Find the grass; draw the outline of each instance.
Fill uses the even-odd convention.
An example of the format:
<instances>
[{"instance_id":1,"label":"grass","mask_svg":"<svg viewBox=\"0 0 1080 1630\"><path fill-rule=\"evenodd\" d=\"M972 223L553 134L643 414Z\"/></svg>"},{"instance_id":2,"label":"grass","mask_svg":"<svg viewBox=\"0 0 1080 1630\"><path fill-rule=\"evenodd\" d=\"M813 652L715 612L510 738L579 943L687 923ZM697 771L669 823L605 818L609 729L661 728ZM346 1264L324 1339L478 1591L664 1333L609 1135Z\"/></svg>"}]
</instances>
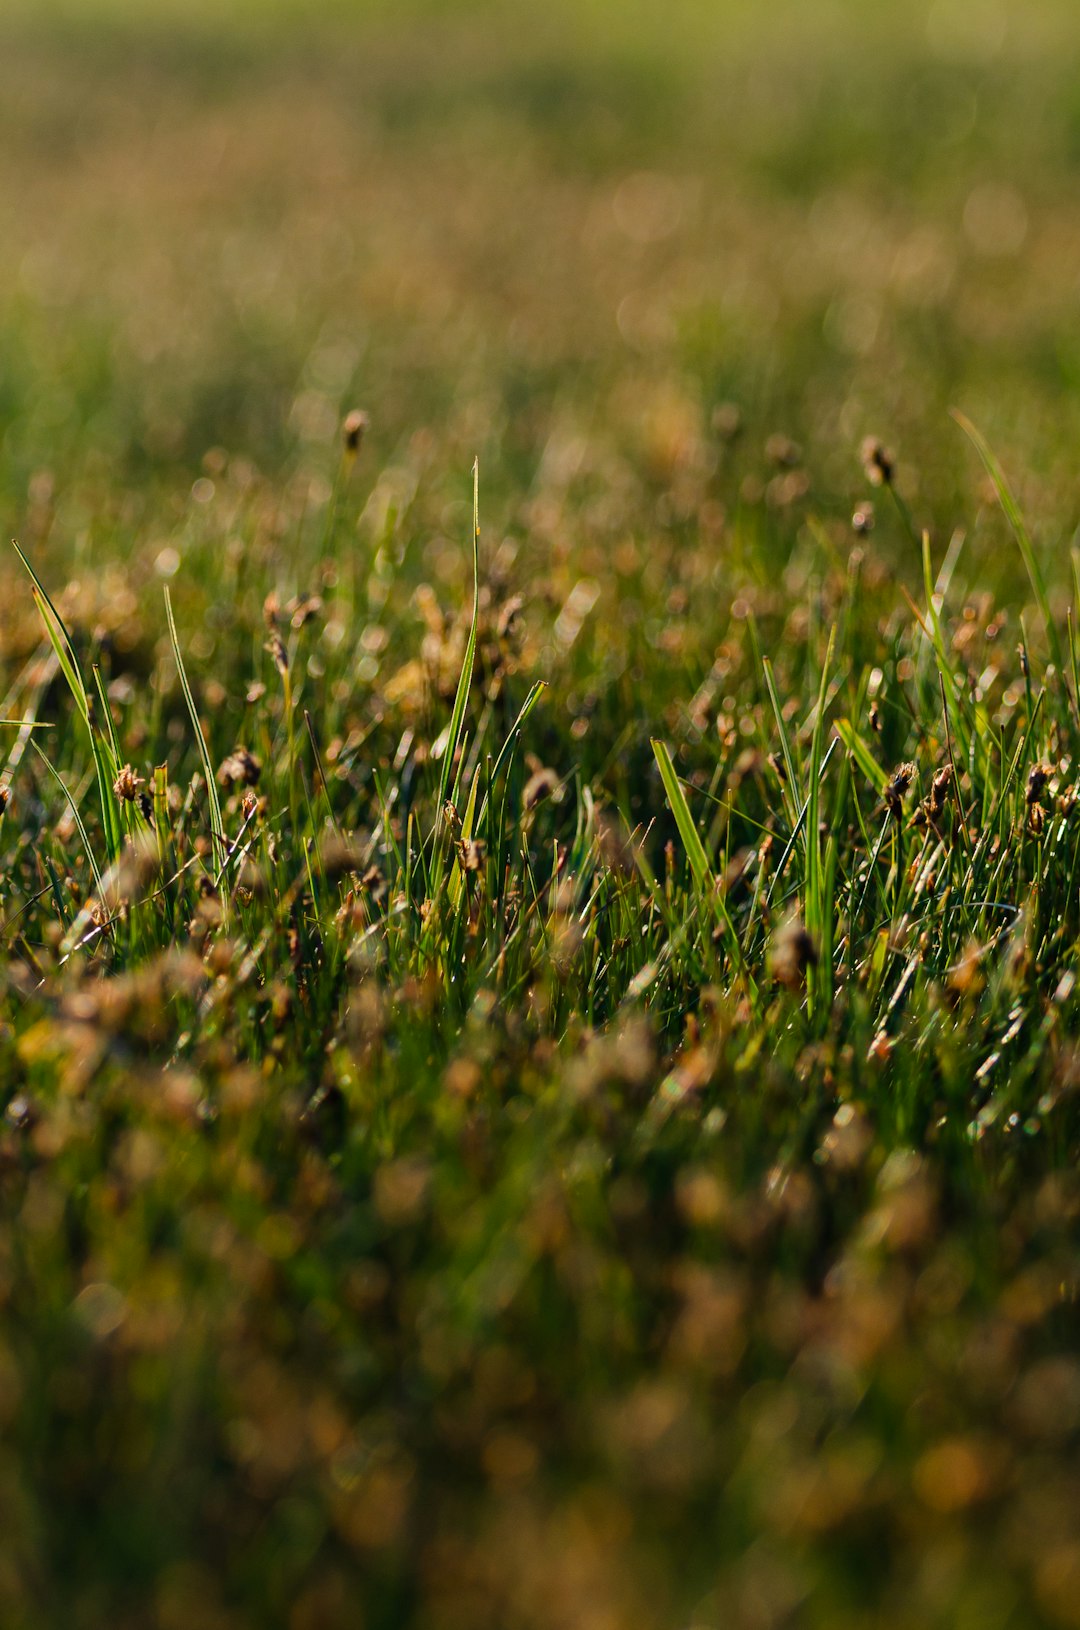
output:
<instances>
[{"instance_id":1,"label":"grass","mask_svg":"<svg viewBox=\"0 0 1080 1630\"><path fill-rule=\"evenodd\" d=\"M1080 1175L1080 662L1075 464L1076 18L1066 6L786 7L778 30L734 8L556 8L538 21L485 7L319 8L300 34L294 8L162 11L151 28L120 2L12 9L0 26L11 86L0 119L0 492L15 535L0 605L0 1621L13 1630L353 1630L963 1627L1064 1630L1080 1625Z\"/></svg>"}]
</instances>

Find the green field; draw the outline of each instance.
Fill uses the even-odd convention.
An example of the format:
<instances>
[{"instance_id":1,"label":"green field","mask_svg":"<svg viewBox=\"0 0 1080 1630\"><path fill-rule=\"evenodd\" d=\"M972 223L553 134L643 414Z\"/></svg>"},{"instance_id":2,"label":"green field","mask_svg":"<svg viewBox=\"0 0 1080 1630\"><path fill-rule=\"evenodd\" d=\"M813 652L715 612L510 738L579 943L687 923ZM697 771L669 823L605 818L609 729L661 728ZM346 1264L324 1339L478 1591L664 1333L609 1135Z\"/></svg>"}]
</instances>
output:
<instances>
[{"instance_id":1,"label":"green field","mask_svg":"<svg viewBox=\"0 0 1080 1630\"><path fill-rule=\"evenodd\" d=\"M0 500L11 548L0 581L0 1628L25 1630L1080 1630L1080 488L1080 16L1073 0L841 0L495 3L9 0L0 19Z\"/></svg>"}]
</instances>

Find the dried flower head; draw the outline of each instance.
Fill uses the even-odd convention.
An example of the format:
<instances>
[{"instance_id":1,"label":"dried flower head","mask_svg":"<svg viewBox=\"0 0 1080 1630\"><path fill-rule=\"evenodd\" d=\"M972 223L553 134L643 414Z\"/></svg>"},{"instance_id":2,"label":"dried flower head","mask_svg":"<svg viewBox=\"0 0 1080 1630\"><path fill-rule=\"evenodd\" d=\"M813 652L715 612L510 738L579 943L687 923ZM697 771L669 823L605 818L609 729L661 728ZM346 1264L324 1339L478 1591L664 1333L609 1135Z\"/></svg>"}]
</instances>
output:
<instances>
[{"instance_id":1,"label":"dried flower head","mask_svg":"<svg viewBox=\"0 0 1080 1630\"><path fill-rule=\"evenodd\" d=\"M894 477L895 469L893 457L877 437L867 436L862 442L860 456L866 478L872 485L878 487L891 485Z\"/></svg>"},{"instance_id":2,"label":"dried flower head","mask_svg":"<svg viewBox=\"0 0 1080 1630\"><path fill-rule=\"evenodd\" d=\"M239 746L221 764L218 771L218 780L225 786L237 786L254 787L259 783L262 767L260 760L244 746Z\"/></svg>"},{"instance_id":3,"label":"dried flower head","mask_svg":"<svg viewBox=\"0 0 1080 1630\"><path fill-rule=\"evenodd\" d=\"M944 812L946 806L953 777L951 766L945 766L934 775L927 804L928 813L931 819L938 820Z\"/></svg>"},{"instance_id":4,"label":"dried flower head","mask_svg":"<svg viewBox=\"0 0 1080 1630\"><path fill-rule=\"evenodd\" d=\"M520 595L514 595L507 600L500 610L496 627L497 636L501 639L506 638L513 629L524 602Z\"/></svg>"},{"instance_id":5,"label":"dried flower head","mask_svg":"<svg viewBox=\"0 0 1080 1630\"><path fill-rule=\"evenodd\" d=\"M276 632L272 632L270 638L266 643L265 648L271 656L278 673L284 677L287 673L289 667L287 650L280 636Z\"/></svg>"},{"instance_id":6,"label":"dried flower head","mask_svg":"<svg viewBox=\"0 0 1080 1630\"><path fill-rule=\"evenodd\" d=\"M470 839L463 839L458 846L458 857L460 866L464 872L479 872L484 864L486 853L486 847L482 840Z\"/></svg>"},{"instance_id":7,"label":"dried flower head","mask_svg":"<svg viewBox=\"0 0 1080 1630\"><path fill-rule=\"evenodd\" d=\"M525 786L523 794L523 806L526 811L530 811L554 793L558 785L559 778L554 770L549 768L541 768L531 776Z\"/></svg>"},{"instance_id":8,"label":"dried flower head","mask_svg":"<svg viewBox=\"0 0 1080 1630\"><path fill-rule=\"evenodd\" d=\"M357 846L341 837L336 836L323 844L321 855L323 873L329 881L336 881L353 874L359 875L364 867L361 852Z\"/></svg>"},{"instance_id":9,"label":"dried flower head","mask_svg":"<svg viewBox=\"0 0 1080 1630\"><path fill-rule=\"evenodd\" d=\"M317 594L310 593L297 596L289 602L285 609L290 615L291 628L298 631L309 621L320 613L323 607L323 598Z\"/></svg>"},{"instance_id":10,"label":"dried flower head","mask_svg":"<svg viewBox=\"0 0 1080 1630\"><path fill-rule=\"evenodd\" d=\"M138 797L140 789L145 785L145 780L137 775L130 764L125 764L120 771L114 783L113 789L117 797L123 802L134 802Z\"/></svg>"},{"instance_id":11,"label":"dried flower head","mask_svg":"<svg viewBox=\"0 0 1080 1630\"><path fill-rule=\"evenodd\" d=\"M795 989L802 987L808 968L817 965L819 958L817 947L799 916L792 916L779 928L773 937L770 949L769 964L774 979L786 988Z\"/></svg>"},{"instance_id":12,"label":"dried flower head","mask_svg":"<svg viewBox=\"0 0 1080 1630\"><path fill-rule=\"evenodd\" d=\"M359 451L365 434L369 425L369 415L361 409L353 409L345 417L342 427L342 434L346 452L354 458Z\"/></svg>"},{"instance_id":13,"label":"dried flower head","mask_svg":"<svg viewBox=\"0 0 1080 1630\"><path fill-rule=\"evenodd\" d=\"M897 767L883 793L883 803L895 819L899 820L902 808L902 802L916 775L916 766L910 762L904 762Z\"/></svg>"},{"instance_id":14,"label":"dried flower head","mask_svg":"<svg viewBox=\"0 0 1080 1630\"><path fill-rule=\"evenodd\" d=\"M715 407L712 414L712 429L720 440L730 443L737 439L743 427L743 415L738 405L732 402L724 402Z\"/></svg>"},{"instance_id":15,"label":"dried flower head","mask_svg":"<svg viewBox=\"0 0 1080 1630\"><path fill-rule=\"evenodd\" d=\"M1033 766L1029 773L1026 790L1026 803L1029 810L1035 805L1041 803L1044 792L1052 774L1052 766L1046 763L1040 763Z\"/></svg>"},{"instance_id":16,"label":"dried flower head","mask_svg":"<svg viewBox=\"0 0 1080 1630\"><path fill-rule=\"evenodd\" d=\"M783 434L774 434L767 439L765 450L767 459L772 463L782 468L792 469L798 466L802 458L802 449L793 439Z\"/></svg>"}]
</instances>

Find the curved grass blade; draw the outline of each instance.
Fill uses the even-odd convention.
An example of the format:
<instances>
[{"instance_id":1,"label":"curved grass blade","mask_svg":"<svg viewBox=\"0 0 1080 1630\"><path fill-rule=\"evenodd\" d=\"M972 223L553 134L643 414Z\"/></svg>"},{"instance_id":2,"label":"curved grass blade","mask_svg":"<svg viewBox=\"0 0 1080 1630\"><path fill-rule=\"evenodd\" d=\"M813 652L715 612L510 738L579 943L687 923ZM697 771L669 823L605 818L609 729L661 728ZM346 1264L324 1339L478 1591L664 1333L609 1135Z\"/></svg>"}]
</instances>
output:
<instances>
[{"instance_id":1,"label":"curved grass blade","mask_svg":"<svg viewBox=\"0 0 1080 1630\"><path fill-rule=\"evenodd\" d=\"M490 790L496 783L500 774L509 761L515 747L522 728L538 702L541 695L546 688L546 681L537 681L532 686L520 711L497 756L488 776L488 788L485 792L476 821L476 831L483 827L488 810Z\"/></svg>"},{"instance_id":2,"label":"curved grass blade","mask_svg":"<svg viewBox=\"0 0 1080 1630\"><path fill-rule=\"evenodd\" d=\"M56 769L35 742L31 741L31 745L50 775L59 787L69 808L83 844L99 895L102 887L101 874L86 829L77 806L71 793Z\"/></svg>"},{"instance_id":3,"label":"curved grass blade","mask_svg":"<svg viewBox=\"0 0 1080 1630\"><path fill-rule=\"evenodd\" d=\"M757 987L747 967L741 944L722 893L718 888L667 746L655 737L651 742L664 789L698 891L708 899L718 918L725 946L734 969L743 978L752 1003L757 1003Z\"/></svg>"},{"instance_id":4,"label":"curved grass blade","mask_svg":"<svg viewBox=\"0 0 1080 1630\"><path fill-rule=\"evenodd\" d=\"M66 625L19 544L12 540L15 549L32 580L34 597L50 643L88 733L97 778L102 821L109 861L115 861L122 847L123 837L118 805L112 788L119 765L110 766L109 748L95 727L91 702Z\"/></svg>"},{"instance_id":5,"label":"curved grass blade","mask_svg":"<svg viewBox=\"0 0 1080 1630\"><path fill-rule=\"evenodd\" d=\"M436 834L441 831L443 808L446 802L470 690L475 660L479 611L479 522L478 459L473 465L473 609L471 627L459 679L441 768L436 823Z\"/></svg>"},{"instance_id":6,"label":"curved grass blade","mask_svg":"<svg viewBox=\"0 0 1080 1630\"><path fill-rule=\"evenodd\" d=\"M71 640L62 618L17 540L12 539L12 544L34 585L34 597L51 644L67 683L85 722L89 723L89 700Z\"/></svg>"},{"instance_id":7,"label":"curved grass blade","mask_svg":"<svg viewBox=\"0 0 1080 1630\"><path fill-rule=\"evenodd\" d=\"M188 680L180 646L168 587L164 587L164 595L170 638L183 693L196 738L206 784L212 824L211 835L215 874L223 872L228 860L228 854L216 782L205 737Z\"/></svg>"}]
</instances>

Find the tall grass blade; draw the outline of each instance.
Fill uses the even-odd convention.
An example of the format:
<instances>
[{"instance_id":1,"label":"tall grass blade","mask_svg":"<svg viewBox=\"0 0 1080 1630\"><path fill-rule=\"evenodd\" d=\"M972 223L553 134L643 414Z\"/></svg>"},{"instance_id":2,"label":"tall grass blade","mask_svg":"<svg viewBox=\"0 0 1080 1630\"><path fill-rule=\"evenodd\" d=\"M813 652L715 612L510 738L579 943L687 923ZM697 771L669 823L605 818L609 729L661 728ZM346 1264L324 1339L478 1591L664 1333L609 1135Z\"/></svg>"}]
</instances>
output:
<instances>
[{"instance_id":1,"label":"tall grass blade","mask_svg":"<svg viewBox=\"0 0 1080 1630\"><path fill-rule=\"evenodd\" d=\"M168 586L163 590L171 644L183 693L194 732L205 779L212 824L211 837L215 874L224 870L228 857L217 785L204 733L187 676L179 641Z\"/></svg>"},{"instance_id":2,"label":"tall grass blade","mask_svg":"<svg viewBox=\"0 0 1080 1630\"><path fill-rule=\"evenodd\" d=\"M442 814L449 790L471 686L475 659L479 613L479 480L478 459L473 465L473 608L471 626L454 702L441 768L435 832L441 832Z\"/></svg>"},{"instance_id":3,"label":"tall grass blade","mask_svg":"<svg viewBox=\"0 0 1080 1630\"><path fill-rule=\"evenodd\" d=\"M661 740L653 738L651 743L665 793L698 891L707 898L719 921L725 946L734 969L744 981L752 1003L757 1005L757 987L748 969L742 947L722 893L717 885L668 748Z\"/></svg>"}]
</instances>

